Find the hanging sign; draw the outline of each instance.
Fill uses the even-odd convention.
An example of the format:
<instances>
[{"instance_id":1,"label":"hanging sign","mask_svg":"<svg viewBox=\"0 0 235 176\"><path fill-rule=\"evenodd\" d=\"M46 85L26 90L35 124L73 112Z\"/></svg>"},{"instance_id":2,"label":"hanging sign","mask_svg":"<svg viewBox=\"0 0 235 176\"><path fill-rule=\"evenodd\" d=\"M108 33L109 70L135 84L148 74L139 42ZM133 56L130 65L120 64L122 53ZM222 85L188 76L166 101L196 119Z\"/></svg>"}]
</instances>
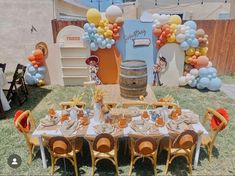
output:
<instances>
[{"instance_id":1,"label":"hanging sign","mask_svg":"<svg viewBox=\"0 0 235 176\"><path fill-rule=\"evenodd\" d=\"M148 38L140 38L136 39L133 39L133 45L134 47L149 46L151 44L151 40Z\"/></svg>"}]
</instances>

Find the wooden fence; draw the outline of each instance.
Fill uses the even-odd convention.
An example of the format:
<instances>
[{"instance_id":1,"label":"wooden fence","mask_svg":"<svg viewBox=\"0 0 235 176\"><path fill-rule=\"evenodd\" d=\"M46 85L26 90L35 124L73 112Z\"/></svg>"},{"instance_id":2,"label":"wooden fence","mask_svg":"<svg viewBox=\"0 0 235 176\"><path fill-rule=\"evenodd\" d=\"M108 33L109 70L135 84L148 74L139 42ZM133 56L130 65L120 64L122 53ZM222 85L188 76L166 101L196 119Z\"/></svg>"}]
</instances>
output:
<instances>
[{"instance_id":1,"label":"wooden fence","mask_svg":"<svg viewBox=\"0 0 235 176\"><path fill-rule=\"evenodd\" d=\"M210 59L215 67L216 67L220 75L221 74L228 74L235 73L235 20L197 20L198 28L201 28L205 30L209 37L209 44L208 48L209 48L208 54L207 54ZM69 25L74 25L82 27L86 22L87 21L68 21L56 20L52 20L52 25L54 44L56 40L57 35L62 28Z\"/></svg>"}]
</instances>

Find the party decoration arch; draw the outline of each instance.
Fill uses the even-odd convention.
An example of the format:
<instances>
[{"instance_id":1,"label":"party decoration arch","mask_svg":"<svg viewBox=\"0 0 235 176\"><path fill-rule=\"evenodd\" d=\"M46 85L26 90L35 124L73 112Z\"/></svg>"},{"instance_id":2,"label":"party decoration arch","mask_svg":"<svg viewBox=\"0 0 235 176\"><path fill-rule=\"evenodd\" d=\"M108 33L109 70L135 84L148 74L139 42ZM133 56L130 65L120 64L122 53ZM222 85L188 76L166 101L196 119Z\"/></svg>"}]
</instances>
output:
<instances>
[{"instance_id":1,"label":"party decoration arch","mask_svg":"<svg viewBox=\"0 0 235 176\"><path fill-rule=\"evenodd\" d=\"M182 86L188 85L196 88L201 90L206 88L212 91L218 91L222 84L221 80L217 76L217 71L212 65L207 56L208 47L208 36L203 29L198 29L195 21L189 20L182 24L182 21L179 15L171 15L173 16L162 14L163 15L157 14L153 14L153 34L156 38L156 47L159 49L168 43L177 43L184 52L185 56L185 63L184 76L179 78L179 85ZM200 74L196 74L197 71Z\"/></svg>"}]
</instances>

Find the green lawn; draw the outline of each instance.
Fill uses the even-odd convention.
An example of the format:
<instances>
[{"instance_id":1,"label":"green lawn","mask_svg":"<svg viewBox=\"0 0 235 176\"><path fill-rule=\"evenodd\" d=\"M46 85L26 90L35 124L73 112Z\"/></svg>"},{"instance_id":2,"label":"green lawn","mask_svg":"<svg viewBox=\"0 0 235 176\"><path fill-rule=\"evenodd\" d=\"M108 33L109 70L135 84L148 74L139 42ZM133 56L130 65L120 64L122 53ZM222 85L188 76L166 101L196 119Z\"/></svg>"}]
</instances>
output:
<instances>
[{"instance_id":1,"label":"green lawn","mask_svg":"<svg viewBox=\"0 0 235 176\"><path fill-rule=\"evenodd\" d=\"M43 169L39 151L31 166L27 165L27 150L24 136L18 133L13 124L13 115L17 109L30 109L32 112L37 122L47 113L47 108L53 104L59 109L58 103L69 99L75 95L78 95L85 91L84 100L88 105L91 99L88 91L83 88L79 87L46 86L41 88L33 87L30 88L30 99L21 107L13 106L12 110L7 113L7 118L0 120L0 127L1 131L0 138L0 157L0 175L49 175L50 171L50 164L48 160L48 169ZM202 117L207 107L209 106L213 108L223 107L228 109L230 117L229 125L218 137L216 143L216 147L214 151L215 157L214 156L211 163L208 162L206 150L201 150L199 166L197 170L193 170L193 175L235 175L235 121L234 117L235 111L235 102L221 92L201 92L195 89L159 87L153 88L157 98L170 94L179 102L182 107L191 109L197 113ZM86 145L84 148L84 156L82 159L79 155L79 168L81 175L90 175L91 170L90 157L89 152ZM169 170L169 174L174 175L187 175L187 170L184 159L180 158L174 160ZM136 169L133 170L133 175L152 175L152 168L148 160L140 160L136 165ZM111 163L102 160L98 166L97 174L102 175L113 175L115 170ZM7 159L9 155L14 153L20 155L22 159L22 163L21 167L15 170L10 168L7 164ZM119 167L121 175L127 175L129 167L129 156L123 156L121 148L119 159ZM166 154L162 153L158 159L157 172L161 175L165 165ZM63 168L63 162L59 162L57 174L61 175ZM72 168L69 163L67 169L71 175ZM48 154L46 158L50 158Z\"/></svg>"}]
</instances>

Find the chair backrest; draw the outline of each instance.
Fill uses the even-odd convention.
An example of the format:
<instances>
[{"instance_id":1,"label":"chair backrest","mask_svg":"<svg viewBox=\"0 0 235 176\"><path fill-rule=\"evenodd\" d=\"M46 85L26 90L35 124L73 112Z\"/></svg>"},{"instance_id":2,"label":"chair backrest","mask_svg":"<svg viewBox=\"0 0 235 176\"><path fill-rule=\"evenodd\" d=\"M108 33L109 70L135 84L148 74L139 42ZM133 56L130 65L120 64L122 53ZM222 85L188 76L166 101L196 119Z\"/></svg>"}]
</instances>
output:
<instances>
[{"instance_id":1,"label":"chair backrest","mask_svg":"<svg viewBox=\"0 0 235 176\"><path fill-rule=\"evenodd\" d=\"M139 134L129 134L129 136L131 140L131 149L140 154L144 155L148 155L156 151L158 145L157 144L157 139L161 138L160 137L159 135L153 135L147 136Z\"/></svg>"},{"instance_id":2,"label":"chair backrest","mask_svg":"<svg viewBox=\"0 0 235 176\"><path fill-rule=\"evenodd\" d=\"M26 134L30 132L30 130L35 128L35 121L33 117L31 112L28 110L24 111L25 112L21 111L17 111L14 118L14 123L17 129L21 132Z\"/></svg>"},{"instance_id":3,"label":"chair backrest","mask_svg":"<svg viewBox=\"0 0 235 176\"><path fill-rule=\"evenodd\" d=\"M207 122L211 123L212 117L215 118L220 121L220 123L217 128L218 129L214 129L210 128L210 133L212 141L212 143L213 145L219 132L226 126L228 122L226 121L225 117L220 114L220 113L215 110L211 108L207 108L207 110L204 116L203 120L203 124L207 123Z\"/></svg>"},{"instance_id":4,"label":"chair backrest","mask_svg":"<svg viewBox=\"0 0 235 176\"><path fill-rule=\"evenodd\" d=\"M168 107L168 109L172 109L172 108L176 109L179 108L179 105L175 103L169 102L157 102L159 101L155 102L152 104L152 107L156 108L166 106L164 107Z\"/></svg>"},{"instance_id":5,"label":"chair backrest","mask_svg":"<svg viewBox=\"0 0 235 176\"><path fill-rule=\"evenodd\" d=\"M62 136L58 136L52 137L43 136L44 140L45 138L47 142L47 146L51 153L52 152L54 154L60 155L64 154L68 154L69 153L73 150L71 142L66 138Z\"/></svg>"},{"instance_id":6,"label":"chair backrest","mask_svg":"<svg viewBox=\"0 0 235 176\"><path fill-rule=\"evenodd\" d=\"M60 105L62 110L64 110L75 106L79 108L84 108L86 104L87 103L82 102L78 102L76 103L72 101L67 101L69 102L61 102Z\"/></svg>"},{"instance_id":7,"label":"chair backrest","mask_svg":"<svg viewBox=\"0 0 235 176\"><path fill-rule=\"evenodd\" d=\"M7 63L0 63L0 68L2 68L2 71L5 72L6 64Z\"/></svg>"},{"instance_id":8,"label":"chair backrest","mask_svg":"<svg viewBox=\"0 0 235 176\"><path fill-rule=\"evenodd\" d=\"M101 133L103 134L99 134L94 140L93 144L93 148L94 150L102 153L106 153L111 151L113 150L115 145L115 141L114 137L110 134L106 133Z\"/></svg>"},{"instance_id":9,"label":"chair backrest","mask_svg":"<svg viewBox=\"0 0 235 176\"><path fill-rule=\"evenodd\" d=\"M140 102L139 101L135 102L126 102L122 104L122 107L125 108L133 107L137 107L145 109L148 107L148 103L144 102Z\"/></svg>"},{"instance_id":10,"label":"chair backrest","mask_svg":"<svg viewBox=\"0 0 235 176\"><path fill-rule=\"evenodd\" d=\"M190 149L190 150L194 148L198 140L198 135L195 131L191 130L187 130L183 132L177 136L173 142L171 147L173 148L177 148L186 149L184 150Z\"/></svg>"}]
</instances>

